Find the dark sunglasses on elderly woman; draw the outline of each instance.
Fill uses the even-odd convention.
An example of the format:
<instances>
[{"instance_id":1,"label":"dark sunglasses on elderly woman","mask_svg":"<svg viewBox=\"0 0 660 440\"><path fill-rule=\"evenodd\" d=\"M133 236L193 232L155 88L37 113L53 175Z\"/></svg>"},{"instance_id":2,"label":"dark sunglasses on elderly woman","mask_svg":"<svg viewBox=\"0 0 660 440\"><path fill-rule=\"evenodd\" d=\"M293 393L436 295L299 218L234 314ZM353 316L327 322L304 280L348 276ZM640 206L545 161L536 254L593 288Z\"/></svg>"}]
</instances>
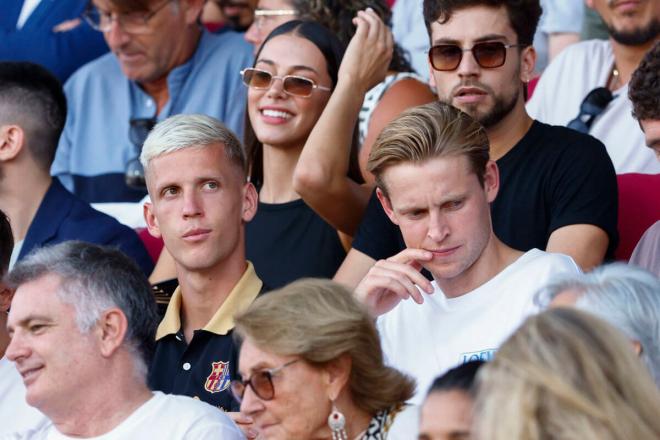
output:
<instances>
[{"instance_id":1,"label":"dark sunglasses on elderly woman","mask_svg":"<svg viewBox=\"0 0 660 440\"><path fill-rule=\"evenodd\" d=\"M272 378L281 372L285 368L299 361L295 359L276 368L260 370L253 373L249 379L242 381L244 380L235 379L231 381L231 390L232 394L238 403L241 403L246 390L248 386L251 387L256 396L265 401L271 400L274 398L275 394Z\"/></svg>"},{"instance_id":2,"label":"dark sunglasses on elderly woman","mask_svg":"<svg viewBox=\"0 0 660 440\"><path fill-rule=\"evenodd\" d=\"M282 80L282 87L284 92L292 96L305 97L309 97L315 89L327 91L331 91L331 88L318 85L312 80L308 78L294 75L276 76L267 71L254 68L246 68L241 71L243 82L248 87L261 90L265 90L270 88L274 80Z\"/></svg>"},{"instance_id":3,"label":"dark sunglasses on elderly woman","mask_svg":"<svg viewBox=\"0 0 660 440\"><path fill-rule=\"evenodd\" d=\"M502 42L481 42L475 44L472 48L464 49L455 44L439 44L432 47L429 51L428 55L431 66L436 70L441 71L452 71L458 68L462 60L464 52L471 51L478 65L483 68L497 68L505 64L507 49L514 47L522 47L525 45L515 44L506 44Z\"/></svg>"}]
</instances>

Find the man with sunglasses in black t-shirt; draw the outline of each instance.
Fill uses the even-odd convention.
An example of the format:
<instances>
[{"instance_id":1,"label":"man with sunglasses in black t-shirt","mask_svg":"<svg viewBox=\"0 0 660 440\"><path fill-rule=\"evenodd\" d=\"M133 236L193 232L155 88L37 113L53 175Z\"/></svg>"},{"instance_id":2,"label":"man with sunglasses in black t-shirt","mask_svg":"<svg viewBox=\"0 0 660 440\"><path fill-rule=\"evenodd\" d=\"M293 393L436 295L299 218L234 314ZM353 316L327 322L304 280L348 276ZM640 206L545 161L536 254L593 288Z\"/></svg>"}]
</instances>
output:
<instances>
[{"instance_id":1,"label":"man with sunglasses in black t-shirt","mask_svg":"<svg viewBox=\"0 0 660 440\"><path fill-rule=\"evenodd\" d=\"M432 46L429 55L431 82L435 87L440 101L449 103L471 115L485 127L490 141L490 155L497 163L500 173L500 193L491 206L494 231L503 242L523 252L533 248L570 255L584 270L593 267L612 255L617 242L617 195L614 169L603 145L593 138L562 127L554 127L534 121L525 111L525 87L534 70L536 54L531 44L541 10L538 0L467 1L425 0L424 15ZM390 222L374 194L371 200L350 251L334 279L355 287L376 260L388 258L405 248L399 229Z\"/></svg>"}]
</instances>

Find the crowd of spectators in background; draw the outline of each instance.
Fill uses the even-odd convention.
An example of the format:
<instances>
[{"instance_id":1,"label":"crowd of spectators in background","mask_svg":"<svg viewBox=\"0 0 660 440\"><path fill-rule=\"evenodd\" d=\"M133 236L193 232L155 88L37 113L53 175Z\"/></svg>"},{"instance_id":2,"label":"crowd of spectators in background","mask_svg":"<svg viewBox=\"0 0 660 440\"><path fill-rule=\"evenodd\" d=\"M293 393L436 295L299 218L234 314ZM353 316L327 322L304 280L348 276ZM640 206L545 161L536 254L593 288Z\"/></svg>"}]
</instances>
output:
<instances>
[{"instance_id":1,"label":"crowd of spectators in background","mask_svg":"<svg viewBox=\"0 0 660 440\"><path fill-rule=\"evenodd\" d=\"M8 0L0 17L0 440L169 438L174 439L302 439L653 440L660 434L660 0Z\"/></svg>"}]
</instances>

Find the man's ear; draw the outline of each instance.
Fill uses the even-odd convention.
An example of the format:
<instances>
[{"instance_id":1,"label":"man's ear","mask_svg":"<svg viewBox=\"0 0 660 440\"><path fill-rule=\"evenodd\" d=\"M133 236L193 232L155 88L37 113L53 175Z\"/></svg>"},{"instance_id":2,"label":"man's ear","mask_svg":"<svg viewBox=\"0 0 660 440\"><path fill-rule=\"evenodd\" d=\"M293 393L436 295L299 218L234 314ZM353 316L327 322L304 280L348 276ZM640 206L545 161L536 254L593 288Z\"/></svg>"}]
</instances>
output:
<instances>
[{"instance_id":1,"label":"man's ear","mask_svg":"<svg viewBox=\"0 0 660 440\"><path fill-rule=\"evenodd\" d=\"M391 222L398 225L398 221L394 213L390 200L386 194L379 188L377 188L376 191L377 196L384 210Z\"/></svg>"},{"instance_id":2,"label":"man's ear","mask_svg":"<svg viewBox=\"0 0 660 440\"><path fill-rule=\"evenodd\" d=\"M154 208L152 202L145 202L143 206L143 213L147 227L149 232L153 237L160 238L162 235L159 228L157 219L154 213Z\"/></svg>"},{"instance_id":3,"label":"man's ear","mask_svg":"<svg viewBox=\"0 0 660 440\"><path fill-rule=\"evenodd\" d=\"M436 93L437 94L436 82L435 81L434 74L434 70L432 67L429 60L428 62L427 60L429 71L429 85Z\"/></svg>"},{"instance_id":4,"label":"man's ear","mask_svg":"<svg viewBox=\"0 0 660 440\"><path fill-rule=\"evenodd\" d=\"M534 75L534 71L537 58L537 54L533 46L529 46L524 48L521 52L521 64L520 77L521 81L527 84L533 79Z\"/></svg>"},{"instance_id":5,"label":"man's ear","mask_svg":"<svg viewBox=\"0 0 660 440\"><path fill-rule=\"evenodd\" d=\"M486 169L484 175L484 187L486 192L487 198L488 203L492 203L495 199L499 190L499 170L495 161L489 160L486 166Z\"/></svg>"},{"instance_id":6,"label":"man's ear","mask_svg":"<svg viewBox=\"0 0 660 440\"><path fill-rule=\"evenodd\" d=\"M0 282L0 312L8 312L14 292L7 286L4 283Z\"/></svg>"},{"instance_id":7,"label":"man's ear","mask_svg":"<svg viewBox=\"0 0 660 440\"><path fill-rule=\"evenodd\" d=\"M0 162L3 162L15 159L24 147L25 143L25 132L20 126L8 124L6 125L0 126Z\"/></svg>"},{"instance_id":8,"label":"man's ear","mask_svg":"<svg viewBox=\"0 0 660 440\"><path fill-rule=\"evenodd\" d=\"M97 323L97 331L99 338L99 343L102 356L109 357L122 345L126 336L128 325L127 319L123 312L117 308L112 308L103 312Z\"/></svg>"},{"instance_id":9,"label":"man's ear","mask_svg":"<svg viewBox=\"0 0 660 440\"><path fill-rule=\"evenodd\" d=\"M255 187L251 182L246 182L243 187L243 198L242 215L242 219L245 223L249 222L253 219L256 214L258 205L258 194Z\"/></svg>"},{"instance_id":10,"label":"man's ear","mask_svg":"<svg viewBox=\"0 0 660 440\"><path fill-rule=\"evenodd\" d=\"M349 380L352 363L352 361L349 355L345 354L327 364L324 368L326 376L328 397L330 401L336 401Z\"/></svg>"}]
</instances>

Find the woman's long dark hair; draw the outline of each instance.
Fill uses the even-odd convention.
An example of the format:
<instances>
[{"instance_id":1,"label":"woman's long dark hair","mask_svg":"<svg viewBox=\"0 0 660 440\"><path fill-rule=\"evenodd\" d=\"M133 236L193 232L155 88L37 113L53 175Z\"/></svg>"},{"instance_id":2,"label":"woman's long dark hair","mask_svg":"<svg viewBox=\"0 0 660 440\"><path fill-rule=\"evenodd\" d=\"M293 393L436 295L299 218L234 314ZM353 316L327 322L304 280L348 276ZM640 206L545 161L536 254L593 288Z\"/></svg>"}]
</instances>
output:
<instances>
[{"instance_id":1,"label":"woman's long dark hair","mask_svg":"<svg viewBox=\"0 0 660 440\"><path fill-rule=\"evenodd\" d=\"M332 89L337 83L338 72L344 52L344 47L337 37L325 27L313 21L294 20L285 23L274 29L263 42L255 57L255 63L259 58L261 51L268 41L278 36L288 34L306 39L315 45L322 53L326 61L328 73L332 81ZM263 145L257 138L250 121L248 111L246 111L245 132L244 138L247 156L250 181L259 189L263 183ZM360 172L358 160L358 131L356 126L353 131L348 176L359 184L364 182Z\"/></svg>"}]
</instances>

